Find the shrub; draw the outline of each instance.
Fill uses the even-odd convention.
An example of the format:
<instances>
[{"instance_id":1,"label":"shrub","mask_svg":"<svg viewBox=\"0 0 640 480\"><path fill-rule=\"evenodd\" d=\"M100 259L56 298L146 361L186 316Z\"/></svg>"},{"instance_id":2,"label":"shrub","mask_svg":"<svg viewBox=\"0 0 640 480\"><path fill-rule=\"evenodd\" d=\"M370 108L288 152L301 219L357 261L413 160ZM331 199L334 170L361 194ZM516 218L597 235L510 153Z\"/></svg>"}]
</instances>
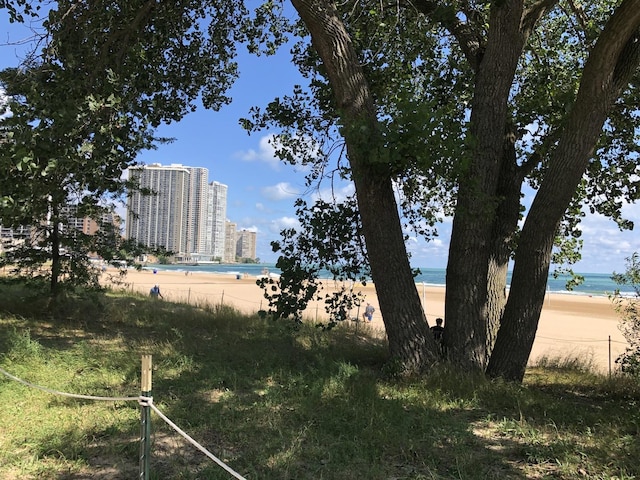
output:
<instances>
[{"instance_id":1,"label":"shrub","mask_svg":"<svg viewBox=\"0 0 640 480\"><path fill-rule=\"evenodd\" d=\"M629 345L623 354L616 359L616 363L620 365L622 372L636 376L640 376L640 256L637 252L627 259L626 271L622 274L613 274L612 279L619 285L627 285L632 287L634 292L630 295L622 295L618 289L611 297L615 307L621 318L619 327L622 333Z\"/></svg>"}]
</instances>

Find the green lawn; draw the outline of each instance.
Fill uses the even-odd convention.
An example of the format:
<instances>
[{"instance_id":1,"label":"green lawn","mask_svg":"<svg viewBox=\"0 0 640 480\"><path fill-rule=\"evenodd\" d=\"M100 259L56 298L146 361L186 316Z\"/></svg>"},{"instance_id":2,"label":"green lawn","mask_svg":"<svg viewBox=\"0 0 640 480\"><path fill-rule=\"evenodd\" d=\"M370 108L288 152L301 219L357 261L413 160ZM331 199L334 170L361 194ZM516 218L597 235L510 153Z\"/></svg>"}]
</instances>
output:
<instances>
[{"instance_id":1,"label":"green lawn","mask_svg":"<svg viewBox=\"0 0 640 480\"><path fill-rule=\"evenodd\" d=\"M79 394L114 397L139 395L141 354L153 354L153 402L167 416L217 457L248 479L413 479L640 478L640 386L627 378L597 376L578 368L554 368L554 362L528 370L523 386L496 382L442 365L423 378L397 379L385 375L386 344L365 331L344 327L328 332L307 326L297 329L290 324L243 316L221 305L205 310L135 296L100 293L50 304L36 292L17 285L0 285L0 367L24 380L56 390ZM139 446L139 405L135 402L104 402L72 399L32 389L0 375L0 479L137 479ZM152 413L152 475L155 479L222 479L233 478Z\"/></svg>"}]
</instances>

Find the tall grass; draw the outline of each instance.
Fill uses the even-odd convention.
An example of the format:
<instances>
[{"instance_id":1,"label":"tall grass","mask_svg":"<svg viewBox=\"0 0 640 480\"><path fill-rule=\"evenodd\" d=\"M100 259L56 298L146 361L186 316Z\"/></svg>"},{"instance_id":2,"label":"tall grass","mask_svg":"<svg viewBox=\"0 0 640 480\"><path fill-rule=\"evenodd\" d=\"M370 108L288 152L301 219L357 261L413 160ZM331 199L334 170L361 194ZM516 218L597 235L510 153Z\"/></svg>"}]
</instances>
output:
<instances>
[{"instance_id":1,"label":"tall grass","mask_svg":"<svg viewBox=\"0 0 640 480\"><path fill-rule=\"evenodd\" d=\"M383 340L346 326L330 331L244 316L223 305L192 307L123 294L71 296L50 309L45 298L14 285L0 288L0 367L26 380L61 391L104 396L139 395L140 354L153 354L153 397L158 408L205 447L249 479L413 479L634 478L639 476L640 392L638 385L618 377L610 379L572 366L549 363L529 368L523 386L497 381L442 365L421 378L399 379L383 374L388 351ZM80 401L47 394L3 378L0 384L0 478L42 479L136 478L138 465L139 412L137 403ZM230 476L180 437L159 419L153 416L152 477L160 479L222 479Z\"/></svg>"}]
</instances>

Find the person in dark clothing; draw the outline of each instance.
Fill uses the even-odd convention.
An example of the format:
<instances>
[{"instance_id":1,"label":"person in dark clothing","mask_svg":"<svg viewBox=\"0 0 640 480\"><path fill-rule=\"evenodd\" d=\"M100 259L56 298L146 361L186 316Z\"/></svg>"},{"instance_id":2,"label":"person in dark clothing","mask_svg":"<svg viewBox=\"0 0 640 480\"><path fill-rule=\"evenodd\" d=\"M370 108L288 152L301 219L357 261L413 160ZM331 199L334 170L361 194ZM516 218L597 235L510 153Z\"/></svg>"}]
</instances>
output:
<instances>
[{"instance_id":1,"label":"person in dark clothing","mask_svg":"<svg viewBox=\"0 0 640 480\"><path fill-rule=\"evenodd\" d=\"M443 319L441 318L436 318L436 325L430 328L435 340L439 343L441 342L444 329L443 325L442 327Z\"/></svg>"}]
</instances>

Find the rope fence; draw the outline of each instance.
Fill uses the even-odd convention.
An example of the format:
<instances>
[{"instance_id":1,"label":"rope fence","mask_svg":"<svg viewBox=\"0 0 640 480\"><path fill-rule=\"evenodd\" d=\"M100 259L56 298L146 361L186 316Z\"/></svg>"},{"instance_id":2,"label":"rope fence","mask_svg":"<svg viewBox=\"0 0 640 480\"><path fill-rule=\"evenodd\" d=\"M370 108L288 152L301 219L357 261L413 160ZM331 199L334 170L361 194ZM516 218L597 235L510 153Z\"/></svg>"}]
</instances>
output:
<instances>
[{"instance_id":1,"label":"rope fence","mask_svg":"<svg viewBox=\"0 0 640 480\"><path fill-rule=\"evenodd\" d=\"M555 344L561 343L562 344L576 345L599 344L606 342L608 346L607 356L608 374L610 378L613 373L613 345L627 346L629 343L622 341L612 340L610 334L606 340L590 338L557 338L542 336L536 336L536 341L540 340L543 345L545 340L552 342Z\"/></svg>"},{"instance_id":2,"label":"rope fence","mask_svg":"<svg viewBox=\"0 0 640 480\"><path fill-rule=\"evenodd\" d=\"M139 478L145 480L150 479L150 430L149 413L152 409L164 422L196 448L235 478L239 480L247 480L242 476L196 441L159 410L153 401L153 397L148 395L151 391L151 355L142 355L141 395L125 397L107 397L69 393L56 390L32 383L15 376L0 367L0 373L6 377L27 387L35 389L54 395L70 398L86 400L118 402L135 401L141 406L140 469Z\"/></svg>"}]
</instances>

